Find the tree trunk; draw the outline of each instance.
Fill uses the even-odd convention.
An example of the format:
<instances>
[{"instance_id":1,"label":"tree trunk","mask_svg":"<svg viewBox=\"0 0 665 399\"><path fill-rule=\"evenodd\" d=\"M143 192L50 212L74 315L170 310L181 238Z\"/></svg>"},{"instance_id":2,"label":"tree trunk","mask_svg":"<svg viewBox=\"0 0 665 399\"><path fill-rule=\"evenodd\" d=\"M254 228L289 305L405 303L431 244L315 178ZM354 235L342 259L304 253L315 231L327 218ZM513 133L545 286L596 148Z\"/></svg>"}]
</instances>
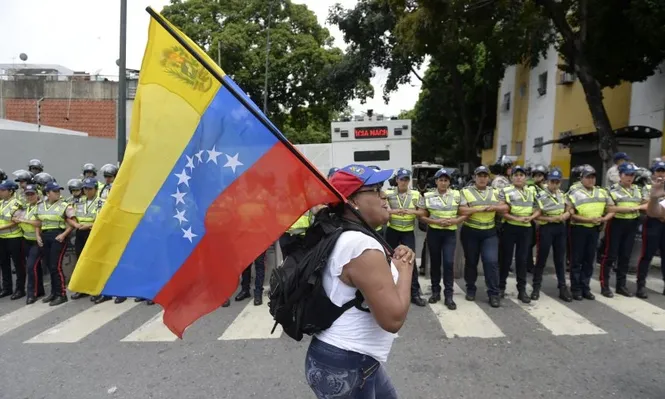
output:
<instances>
[{"instance_id":1,"label":"tree trunk","mask_svg":"<svg viewBox=\"0 0 665 399\"><path fill-rule=\"evenodd\" d=\"M603 103L602 91L599 84L593 75L591 69L584 56L583 43L580 37L573 30L566 18L566 11L562 8L561 3L555 0L536 0L536 3L543 7L547 15L563 38L561 49L562 53L573 66L583 88L588 106L599 138L598 153L608 167L611 160L611 154L617 152L617 145L611 124Z\"/></svg>"},{"instance_id":2,"label":"tree trunk","mask_svg":"<svg viewBox=\"0 0 665 399\"><path fill-rule=\"evenodd\" d=\"M464 132L463 142L464 146L464 159L467 161L475 160L477 156L475 152L475 141L476 135L471 126L469 113L467 107L461 75L457 68L457 64L453 63L450 70L455 97L459 107L459 113Z\"/></svg>"}]
</instances>

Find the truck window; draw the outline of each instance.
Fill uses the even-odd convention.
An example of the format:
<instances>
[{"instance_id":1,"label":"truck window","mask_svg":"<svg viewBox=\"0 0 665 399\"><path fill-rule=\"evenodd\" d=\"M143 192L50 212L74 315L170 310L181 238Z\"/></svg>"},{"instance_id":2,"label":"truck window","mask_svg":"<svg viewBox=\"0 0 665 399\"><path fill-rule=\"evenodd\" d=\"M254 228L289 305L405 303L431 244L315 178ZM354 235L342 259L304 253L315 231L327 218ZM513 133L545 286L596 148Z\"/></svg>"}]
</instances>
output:
<instances>
[{"instance_id":1,"label":"truck window","mask_svg":"<svg viewBox=\"0 0 665 399\"><path fill-rule=\"evenodd\" d=\"M354 151L354 162L362 162L383 161L390 161L390 150L373 150L371 151Z\"/></svg>"}]
</instances>

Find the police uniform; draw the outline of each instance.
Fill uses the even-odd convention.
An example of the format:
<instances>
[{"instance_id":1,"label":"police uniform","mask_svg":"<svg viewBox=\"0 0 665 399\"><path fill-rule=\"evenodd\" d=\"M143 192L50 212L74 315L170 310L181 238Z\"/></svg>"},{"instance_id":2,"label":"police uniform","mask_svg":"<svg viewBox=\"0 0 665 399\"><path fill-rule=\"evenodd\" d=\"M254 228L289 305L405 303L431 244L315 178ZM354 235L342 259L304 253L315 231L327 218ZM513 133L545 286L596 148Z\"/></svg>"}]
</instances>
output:
<instances>
[{"instance_id":1,"label":"police uniform","mask_svg":"<svg viewBox=\"0 0 665 399\"><path fill-rule=\"evenodd\" d=\"M305 234L311 223L313 218L313 214L311 210L309 210L302 215L301 215L293 225L280 237L279 242L283 257L285 258L302 246Z\"/></svg>"},{"instance_id":2,"label":"police uniform","mask_svg":"<svg viewBox=\"0 0 665 399\"><path fill-rule=\"evenodd\" d=\"M263 290L263 285L265 277L265 264L266 250L255 259L253 263L255 267L255 274L254 305L258 306L262 304ZM240 301L252 297L250 293L251 274L252 264L249 264L243 272L241 278L241 291L236 295L235 300Z\"/></svg>"},{"instance_id":3,"label":"police uniform","mask_svg":"<svg viewBox=\"0 0 665 399\"><path fill-rule=\"evenodd\" d=\"M645 300L648 296L646 288L646 280L653 258L657 251L660 251L661 257L661 266L662 277L665 282L665 262L662 261L665 257L665 224L660 219L647 216L644 221L642 227L642 249L637 268L637 287L636 296ZM661 173L665 172L665 161L655 161L651 168L652 173ZM648 202L650 198L651 185L645 185L642 191L643 199ZM662 198L658 200L661 201L665 198ZM662 292L665 296L665 291Z\"/></svg>"},{"instance_id":4,"label":"police uniform","mask_svg":"<svg viewBox=\"0 0 665 399\"><path fill-rule=\"evenodd\" d=\"M571 218L570 238L571 264L570 279L573 299L578 300L587 299L592 300L596 297L591 293L589 285L593 272L596 249L598 241L600 223L593 222L580 222ZM573 207L575 214L588 218L600 218L607 214L607 207L614 204L607 191L597 186L589 190L583 186L567 196L569 206ZM582 178L597 175L594 168L587 166L582 173Z\"/></svg>"},{"instance_id":5,"label":"police uniform","mask_svg":"<svg viewBox=\"0 0 665 399\"><path fill-rule=\"evenodd\" d=\"M74 210L74 217L79 224L86 226L93 226L95 221L104 204L104 200L98 197L96 193L92 198L88 198L87 192L85 198L79 198L72 206ZM75 242L74 247L78 262L89 237L91 232L91 228L83 229L78 228L75 233ZM97 188L97 180L93 178L86 178L82 183L82 187L88 189L93 189ZM71 299L78 299L86 296L88 294L74 293Z\"/></svg>"},{"instance_id":6,"label":"police uniform","mask_svg":"<svg viewBox=\"0 0 665 399\"><path fill-rule=\"evenodd\" d=\"M498 241L495 218L496 211L472 213L465 222L460 232L465 258L464 274L467 290L466 300L475 301L476 290L477 270L479 258L482 258L487 293L492 307L500 307L499 288L498 249ZM461 192L460 205L472 208L482 208L499 205L498 192L494 188L488 187L481 189L475 185L471 187L465 187ZM474 175L484 174L489 175L489 169L484 166L480 166L474 171Z\"/></svg>"},{"instance_id":7,"label":"police uniform","mask_svg":"<svg viewBox=\"0 0 665 399\"><path fill-rule=\"evenodd\" d=\"M499 260L500 270L500 286L501 294L503 298L514 253L515 257L515 270L517 283L518 299L525 303L529 303L530 299L526 292L527 265L528 247L531 242L531 222L516 221L504 218L502 233L500 238L501 256ZM528 187L518 187L511 185L502 189L499 193L499 202L505 202L509 207L508 214L517 217L530 217L537 211L535 201L535 191ZM527 174L522 166L517 166L512 169L513 175L517 173Z\"/></svg>"},{"instance_id":8,"label":"police uniform","mask_svg":"<svg viewBox=\"0 0 665 399\"><path fill-rule=\"evenodd\" d=\"M19 299L25 296L26 273L25 260L22 250L23 238L23 233L20 227L13 219L21 206L19 202L13 195L18 187L14 182L6 180L0 183L0 190L5 192L7 198L0 200L0 270L2 274L2 288L0 291L0 297L11 296L12 300ZM17 277L16 282L16 289L13 291L12 261L15 268Z\"/></svg>"},{"instance_id":9,"label":"police uniform","mask_svg":"<svg viewBox=\"0 0 665 399\"><path fill-rule=\"evenodd\" d=\"M641 189L632 183L628 188L618 183L611 188L609 193L616 206L634 209L630 212L616 212L613 218L606 224L605 233L605 244L600 264L600 272L601 292L604 296L613 297L612 291L609 287L610 279L610 273L614 266L615 261L617 261L616 278L616 293L625 296L632 297L626 286L626 282L630 259L639 224L640 212L637 208L643 203L643 195ZM637 169L631 164L625 163L618 167L619 175L634 175Z\"/></svg>"},{"instance_id":10,"label":"police uniform","mask_svg":"<svg viewBox=\"0 0 665 399\"><path fill-rule=\"evenodd\" d=\"M51 281L51 293L42 301L53 306L61 304L67 301L66 290L66 281L63 269L62 264L68 241L66 237L63 241L59 241L55 238L72 230L67 225L67 220L74 217L74 211L63 199L59 198L55 202L45 201L39 203L37 207L36 214L37 219L41 221L40 235L43 246L44 263L50 273ZM54 182L50 182L44 187L47 194L52 191L59 191L63 188Z\"/></svg>"},{"instance_id":11,"label":"police uniform","mask_svg":"<svg viewBox=\"0 0 665 399\"><path fill-rule=\"evenodd\" d=\"M24 253L26 257L27 290L26 291L27 295L26 304L33 304L38 298L45 295L43 279L42 260L42 248L37 244L36 235L36 227L28 222L37 222L36 211L41 197L37 190L36 185L26 185L24 192L27 196L33 197L36 201L32 204L29 200L25 203L17 216L22 222L19 223L23 234L23 245Z\"/></svg>"},{"instance_id":12,"label":"police uniform","mask_svg":"<svg viewBox=\"0 0 665 399\"><path fill-rule=\"evenodd\" d=\"M441 292L442 264L443 266L444 304L451 310L456 310L456 305L453 300L454 274L454 257L456 246L456 238L457 224L444 225L437 223L428 223L427 234L427 245L430 257L430 273L432 288L432 295L429 300L430 303L437 303L441 298ZM454 219L458 218L458 210L461 199L461 195L459 191L449 188L443 191L437 189L427 192L418 200L417 208L427 210L427 218L434 221L441 221ZM444 169L437 171L434 177L437 180L443 177L451 178L450 173Z\"/></svg>"},{"instance_id":13,"label":"police uniform","mask_svg":"<svg viewBox=\"0 0 665 399\"><path fill-rule=\"evenodd\" d=\"M401 244L409 248L415 252L415 236L416 214L410 214L400 215L391 213L389 219L385 233L385 239L389 246L395 248ZM385 191L388 204L391 210L405 210L416 211L416 206L420 199L420 193L416 190L412 190L407 187L406 191L401 192L399 188L392 188ZM418 273L417 266L413 268L411 287L411 302L419 306L427 305L420 295L420 285L418 279ZM411 171L404 169L399 169L395 175L396 181L407 181L406 185L410 181Z\"/></svg>"},{"instance_id":14,"label":"police uniform","mask_svg":"<svg viewBox=\"0 0 665 399\"><path fill-rule=\"evenodd\" d=\"M572 302L572 297L567 287L564 262L566 250L567 229L564 221L548 221L537 220L536 239L536 261L533 276L533 291L531 295L531 300L539 300L543 273L551 248L553 252L553 258L559 291L559 296L563 301ZM564 214L566 207L565 195L559 190L551 191L546 187L537 193L536 200L537 205L541 212L541 216L548 217L557 217ZM561 181L562 173L556 169L549 172L547 179Z\"/></svg>"}]
</instances>

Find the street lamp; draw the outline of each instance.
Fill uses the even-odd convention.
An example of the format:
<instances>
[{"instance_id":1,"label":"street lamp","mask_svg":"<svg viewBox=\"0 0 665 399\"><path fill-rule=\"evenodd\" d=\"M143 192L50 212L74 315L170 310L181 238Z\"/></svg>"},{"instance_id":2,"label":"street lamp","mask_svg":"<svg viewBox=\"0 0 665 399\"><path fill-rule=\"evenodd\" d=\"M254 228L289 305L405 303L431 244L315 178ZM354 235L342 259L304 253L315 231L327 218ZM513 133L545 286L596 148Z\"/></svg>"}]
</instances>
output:
<instances>
[{"instance_id":1,"label":"street lamp","mask_svg":"<svg viewBox=\"0 0 665 399\"><path fill-rule=\"evenodd\" d=\"M127 0L120 0L120 35L119 58L116 62L119 68L119 77L117 113L117 155L119 164L122 162L126 147L126 100L127 95L126 74L126 42L127 20Z\"/></svg>"}]
</instances>

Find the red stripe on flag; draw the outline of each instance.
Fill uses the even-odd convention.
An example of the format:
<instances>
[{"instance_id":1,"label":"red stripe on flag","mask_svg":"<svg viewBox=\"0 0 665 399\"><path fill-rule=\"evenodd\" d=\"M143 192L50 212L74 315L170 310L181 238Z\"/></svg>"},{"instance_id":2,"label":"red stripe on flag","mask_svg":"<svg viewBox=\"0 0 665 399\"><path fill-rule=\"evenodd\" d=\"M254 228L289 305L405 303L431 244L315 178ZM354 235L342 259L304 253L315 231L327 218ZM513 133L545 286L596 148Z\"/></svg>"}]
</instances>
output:
<instances>
[{"instance_id":1,"label":"red stripe on flag","mask_svg":"<svg viewBox=\"0 0 665 399\"><path fill-rule=\"evenodd\" d=\"M164 323L173 333L182 339L182 332L197 319L215 310L235 292L242 272L256 257L264 251L305 212L315 205L338 201L337 197L301 162L280 142L272 148L228 187L211 205L207 212L205 221L206 233L190 256L156 296L154 300L165 308Z\"/></svg>"}]
</instances>

